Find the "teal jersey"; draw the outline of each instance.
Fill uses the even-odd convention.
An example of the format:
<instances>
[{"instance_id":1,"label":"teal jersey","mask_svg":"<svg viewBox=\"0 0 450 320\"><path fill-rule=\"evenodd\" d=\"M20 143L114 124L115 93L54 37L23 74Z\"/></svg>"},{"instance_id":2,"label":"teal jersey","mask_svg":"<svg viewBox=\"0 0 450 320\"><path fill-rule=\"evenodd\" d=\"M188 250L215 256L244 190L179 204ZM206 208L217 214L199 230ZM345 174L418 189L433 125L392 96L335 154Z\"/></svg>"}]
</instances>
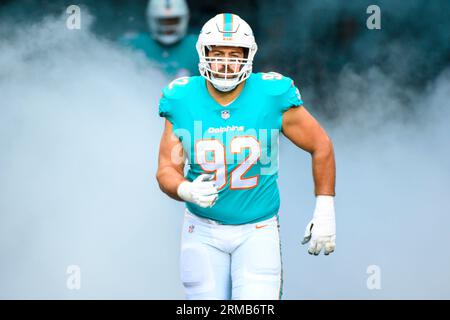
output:
<instances>
[{"instance_id":1,"label":"teal jersey","mask_svg":"<svg viewBox=\"0 0 450 320\"><path fill-rule=\"evenodd\" d=\"M198 74L198 57L195 46L197 39L197 35L187 35L178 42L172 45L168 46L161 44L152 38L149 33L138 33L134 34L129 34L121 38L119 42L123 45L145 53L146 57L156 64L163 72L173 79L183 76L189 76Z\"/></svg>"},{"instance_id":2,"label":"teal jersey","mask_svg":"<svg viewBox=\"0 0 450 320\"><path fill-rule=\"evenodd\" d=\"M170 83L163 91L159 106L159 115L169 120L173 125L173 131L182 143L188 165L187 180L192 181L202 173L212 173L220 193L213 207L203 208L192 203L186 203L188 210L199 216L215 220L223 224L240 224L256 222L270 218L278 213L280 202L277 183L279 138L282 124L282 114L290 108L303 105L299 91L291 79L276 73L254 73L247 79L239 96L227 106L222 106L212 98L207 90L205 78L199 76L179 78Z\"/></svg>"}]
</instances>

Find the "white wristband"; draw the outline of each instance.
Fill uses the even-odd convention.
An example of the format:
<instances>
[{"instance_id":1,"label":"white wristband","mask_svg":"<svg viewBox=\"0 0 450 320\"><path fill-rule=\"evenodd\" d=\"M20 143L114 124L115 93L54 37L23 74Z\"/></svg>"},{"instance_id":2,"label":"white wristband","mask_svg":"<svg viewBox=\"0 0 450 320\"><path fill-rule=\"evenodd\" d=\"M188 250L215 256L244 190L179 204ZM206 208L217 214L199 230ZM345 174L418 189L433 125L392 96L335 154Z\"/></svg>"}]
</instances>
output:
<instances>
[{"instance_id":1,"label":"white wristband","mask_svg":"<svg viewBox=\"0 0 450 320\"><path fill-rule=\"evenodd\" d=\"M184 181L180 183L177 189L177 194L181 199L185 201L191 202L193 201L191 192L190 191L190 186L191 182L187 181Z\"/></svg>"},{"instance_id":2,"label":"white wristband","mask_svg":"<svg viewBox=\"0 0 450 320\"><path fill-rule=\"evenodd\" d=\"M316 198L316 204L314 212L314 217L318 217L325 216L334 215L335 210L334 209L334 196L322 195L318 195Z\"/></svg>"}]
</instances>

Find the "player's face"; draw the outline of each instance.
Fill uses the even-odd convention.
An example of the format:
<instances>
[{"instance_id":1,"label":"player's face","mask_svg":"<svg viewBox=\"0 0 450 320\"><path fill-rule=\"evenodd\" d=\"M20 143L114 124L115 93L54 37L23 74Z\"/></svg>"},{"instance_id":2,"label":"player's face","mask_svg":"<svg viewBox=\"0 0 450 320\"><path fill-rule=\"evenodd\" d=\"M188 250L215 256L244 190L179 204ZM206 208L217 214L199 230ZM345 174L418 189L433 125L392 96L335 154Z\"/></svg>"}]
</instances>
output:
<instances>
[{"instance_id":1,"label":"player's face","mask_svg":"<svg viewBox=\"0 0 450 320\"><path fill-rule=\"evenodd\" d=\"M160 34L167 35L171 35L175 33L177 29L177 27L180 23L180 17L173 17L169 18L159 18L158 20L159 26L160 26L158 31Z\"/></svg>"},{"instance_id":2,"label":"player's face","mask_svg":"<svg viewBox=\"0 0 450 320\"><path fill-rule=\"evenodd\" d=\"M243 48L239 47L214 46L208 53L208 57L214 58L211 62L211 68L213 72L220 72L213 75L218 78L222 78L226 77L220 73L235 73L240 71L241 65L240 63L244 57L244 52ZM236 77L236 76L231 76L231 78Z\"/></svg>"}]
</instances>

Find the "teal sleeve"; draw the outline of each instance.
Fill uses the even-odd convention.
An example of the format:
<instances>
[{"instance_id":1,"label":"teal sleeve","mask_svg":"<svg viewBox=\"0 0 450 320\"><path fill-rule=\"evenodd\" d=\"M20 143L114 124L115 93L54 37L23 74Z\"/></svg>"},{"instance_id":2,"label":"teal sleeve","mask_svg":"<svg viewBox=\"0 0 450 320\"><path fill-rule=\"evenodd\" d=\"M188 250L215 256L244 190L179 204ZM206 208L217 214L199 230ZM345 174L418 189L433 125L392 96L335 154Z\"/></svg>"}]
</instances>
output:
<instances>
[{"instance_id":1,"label":"teal sleeve","mask_svg":"<svg viewBox=\"0 0 450 320\"><path fill-rule=\"evenodd\" d=\"M297 107L303 105L303 103L301 95L299 90L295 85L293 81L292 81L290 87L289 85L289 89L282 95L281 108L283 113L292 107Z\"/></svg>"},{"instance_id":2,"label":"teal sleeve","mask_svg":"<svg viewBox=\"0 0 450 320\"><path fill-rule=\"evenodd\" d=\"M170 101L163 93L159 101L159 116L164 117L173 124L173 118Z\"/></svg>"}]
</instances>

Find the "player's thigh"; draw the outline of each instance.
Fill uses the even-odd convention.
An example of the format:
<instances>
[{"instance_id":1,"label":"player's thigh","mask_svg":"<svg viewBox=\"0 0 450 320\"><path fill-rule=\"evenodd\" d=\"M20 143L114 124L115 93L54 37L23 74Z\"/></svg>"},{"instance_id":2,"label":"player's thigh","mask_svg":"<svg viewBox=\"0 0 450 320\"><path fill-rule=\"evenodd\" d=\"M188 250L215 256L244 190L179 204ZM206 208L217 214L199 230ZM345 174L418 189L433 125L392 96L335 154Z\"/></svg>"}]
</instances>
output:
<instances>
[{"instance_id":1,"label":"player's thigh","mask_svg":"<svg viewBox=\"0 0 450 320\"><path fill-rule=\"evenodd\" d=\"M202 233L196 225L196 229L190 237L182 237L180 257L180 275L187 299L231 299L231 293L230 258L230 255L221 251L207 243L207 241L200 236L196 236L195 233Z\"/></svg>"},{"instance_id":2,"label":"player's thigh","mask_svg":"<svg viewBox=\"0 0 450 320\"><path fill-rule=\"evenodd\" d=\"M252 231L250 236L233 252L232 259L232 299L280 299L282 287L282 270L281 253L279 233L277 219L270 224L262 228ZM266 224L262 221L261 225Z\"/></svg>"}]
</instances>

